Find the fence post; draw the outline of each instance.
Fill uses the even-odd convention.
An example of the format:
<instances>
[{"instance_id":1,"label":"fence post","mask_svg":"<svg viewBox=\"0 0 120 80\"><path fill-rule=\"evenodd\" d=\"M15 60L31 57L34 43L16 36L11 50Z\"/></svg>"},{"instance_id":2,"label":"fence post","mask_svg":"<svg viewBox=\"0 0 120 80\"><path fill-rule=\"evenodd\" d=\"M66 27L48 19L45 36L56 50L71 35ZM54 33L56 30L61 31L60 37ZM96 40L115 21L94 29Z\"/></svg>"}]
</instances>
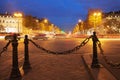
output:
<instances>
[{"instance_id":1,"label":"fence post","mask_svg":"<svg viewBox=\"0 0 120 80\"><path fill-rule=\"evenodd\" d=\"M91 67L94 68L99 68L100 67L98 59L97 50L97 45L98 39L96 35L96 32L93 32L92 40L93 42L93 54L92 63Z\"/></svg>"},{"instance_id":2,"label":"fence post","mask_svg":"<svg viewBox=\"0 0 120 80\"><path fill-rule=\"evenodd\" d=\"M31 68L29 60L29 55L28 48L29 40L28 39L28 35L25 35L24 44L24 60L23 69L30 69Z\"/></svg>"},{"instance_id":3,"label":"fence post","mask_svg":"<svg viewBox=\"0 0 120 80\"><path fill-rule=\"evenodd\" d=\"M17 36L18 35L14 34L12 42L12 69L10 77L11 80L15 78L21 78L21 76L18 65L18 48L17 50L18 44Z\"/></svg>"}]
</instances>

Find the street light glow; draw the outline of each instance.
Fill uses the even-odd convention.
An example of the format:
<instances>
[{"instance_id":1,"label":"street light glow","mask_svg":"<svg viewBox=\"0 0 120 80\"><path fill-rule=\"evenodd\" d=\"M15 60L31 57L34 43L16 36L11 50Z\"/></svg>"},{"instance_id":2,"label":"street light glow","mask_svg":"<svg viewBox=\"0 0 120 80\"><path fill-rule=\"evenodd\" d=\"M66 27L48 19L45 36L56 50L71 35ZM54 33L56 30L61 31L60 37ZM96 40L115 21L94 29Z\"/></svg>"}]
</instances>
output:
<instances>
[{"instance_id":1,"label":"street light glow","mask_svg":"<svg viewBox=\"0 0 120 80\"><path fill-rule=\"evenodd\" d=\"M101 16L101 13L98 13L98 16Z\"/></svg>"},{"instance_id":2,"label":"street light glow","mask_svg":"<svg viewBox=\"0 0 120 80\"><path fill-rule=\"evenodd\" d=\"M46 19L44 19L44 23L47 23L49 21Z\"/></svg>"},{"instance_id":3,"label":"street light glow","mask_svg":"<svg viewBox=\"0 0 120 80\"><path fill-rule=\"evenodd\" d=\"M81 20L80 18L78 21L79 23L83 21Z\"/></svg>"},{"instance_id":4,"label":"street light glow","mask_svg":"<svg viewBox=\"0 0 120 80\"><path fill-rule=\"evenodd\" d=\"M92 15L97 16L101 16L101 13L100 12L96 12Z\"/></svg>"},{"instance_id":5,"label":"street light glow","mask_svg":"<svg viewBox=\"0 0 120 80\"><path fill-rule=\"evenodd\" d=\"M16 12L14 14L15 17L22 17L22 13Z\"/></svg>"},{"instance_id":6,"label":"street light glow","mask_svg":"<svg viewBox=\"0 0 120 80\"><path fill-rule=\"evenodd\" d=\"M92 15L96 16L98 14L96 12Z\"/></svg>"},{"instance_id":7,"label":"street light glow","mask_svg":"<svg viewBox=\"0 0 120 80\"><path fill-rule=\"evenodd\" d=\"M95 12L93 13L94 21L94 29L95 31L97 26L95 25L98 24L101 20L101 12Z\"/></svg>"}]
</instances>

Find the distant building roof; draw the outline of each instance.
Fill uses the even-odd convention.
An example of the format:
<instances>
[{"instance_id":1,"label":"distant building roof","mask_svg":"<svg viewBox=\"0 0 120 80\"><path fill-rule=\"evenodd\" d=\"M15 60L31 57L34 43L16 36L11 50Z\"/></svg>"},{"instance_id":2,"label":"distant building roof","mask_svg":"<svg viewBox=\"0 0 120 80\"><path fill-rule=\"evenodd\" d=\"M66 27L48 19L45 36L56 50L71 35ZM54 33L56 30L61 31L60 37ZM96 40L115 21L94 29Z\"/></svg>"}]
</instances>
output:
<instances>
[{"instance_id":1,"label":"distant building roof","mask_svg":"<svg viewBox=\"0 0 120 80\"><path fill-rule=\"evenodd\" d=\"M14 16L12 14L5 12L7 13L0 13L0 16L4 16L5 17L10 16Z\"/></svg>"},{"instance_id":2,"label":"distant building roof","mask_svg":"<svg viewBox=\"0 0 120 80\"><path fill-rule=\"evenodd\" d=\"M103 13L104 16L102 17L114 16L112 17L116 16L120 16L120 10L118 11L113 11L105 13Z\"/></svg>"}]
</instances>

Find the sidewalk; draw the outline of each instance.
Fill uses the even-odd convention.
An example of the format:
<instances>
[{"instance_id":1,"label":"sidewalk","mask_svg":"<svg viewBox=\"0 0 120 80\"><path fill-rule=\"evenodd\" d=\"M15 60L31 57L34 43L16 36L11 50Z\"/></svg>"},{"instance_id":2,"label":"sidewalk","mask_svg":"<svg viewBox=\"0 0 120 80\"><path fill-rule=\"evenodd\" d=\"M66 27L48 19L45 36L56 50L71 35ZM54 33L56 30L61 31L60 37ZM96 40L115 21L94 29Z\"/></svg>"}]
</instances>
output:
<instances>
[{"instance_id":1,"label":"sidewalk","mask_svg":"<svg viewBox=\"0 0 120 80\"><path fill-rule=\"evenodd\" d=\"M22 78L21 80L91 80L90 76L87 71L85 66L84 65L83 61L81 57L82 56L78 54L76 55L77 54L60 55L46 54L48 53L43 54L37 53L31 53L30 56L30 62L32 69L30 69L28 73L23 74ZM11 61L7 59L7 62L5 59L4 62L1 62L2 60L9 56L7 55L3 55L0 57L1 61L0 59L0 80L8 80L9 76L10 76L11 68L9 68L11 65ZM19 65L23 64L23 61L22 56L20 60L19 58ZM22 70L22 66L20 66L21 72L23 73ZM16 78L15 80L17 80Z\"/></svg>"},{"instance_id":2,"label":"sidewalk","mask_svg":"<svg viewBox=\"0 0 120 80\"><path fill-rule=\"evenodd\" d=\"M91 55L85 55L81 57L81 54L76 54L60 55L56 55L44 53L45 54L35 53L30 53L30 62L32 69L30 69L28 73L24 73L23 68L22 70L23 60L23 54L19 56L19 65L22 76L23 77L19 80L116 80L114 76L106 69L105 70L104 66L100 68L93 69L90 67L92 59L90 56ZM9 78L11 70L12 65L11 56L8 55L10 54L5 54L0 57L0 80L9 80ZM17 80L19 79L15 79L13 80Z\"/></svg>"}]
</instances>

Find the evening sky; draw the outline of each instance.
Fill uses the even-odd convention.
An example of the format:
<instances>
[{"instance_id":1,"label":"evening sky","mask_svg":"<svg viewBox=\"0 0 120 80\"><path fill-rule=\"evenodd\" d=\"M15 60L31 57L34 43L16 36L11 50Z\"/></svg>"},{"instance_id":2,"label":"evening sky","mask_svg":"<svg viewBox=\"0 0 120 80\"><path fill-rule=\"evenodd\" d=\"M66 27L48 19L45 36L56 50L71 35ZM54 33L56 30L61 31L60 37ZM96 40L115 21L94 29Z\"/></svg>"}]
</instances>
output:
<instances>
[{"instance_id":1,"label":"evening sky","mask_svg":"<svg viewBox=\"0 0 120 80\"><path fill-rule=\"evenodd\" d=\"M120 0L1 0L0 3L0 13L10 12L11 13L17 11L23 12L26 15L31 15L35 17L42 18L47 18L48 20L62 29L66 31L72 30L75 25L77 24L79 18L80 19L85 20L87 16L88 11L89 9L93 9L97 8L102 10L104 12L116 11L120 10Z\"/></svg>"}]
</instances>

